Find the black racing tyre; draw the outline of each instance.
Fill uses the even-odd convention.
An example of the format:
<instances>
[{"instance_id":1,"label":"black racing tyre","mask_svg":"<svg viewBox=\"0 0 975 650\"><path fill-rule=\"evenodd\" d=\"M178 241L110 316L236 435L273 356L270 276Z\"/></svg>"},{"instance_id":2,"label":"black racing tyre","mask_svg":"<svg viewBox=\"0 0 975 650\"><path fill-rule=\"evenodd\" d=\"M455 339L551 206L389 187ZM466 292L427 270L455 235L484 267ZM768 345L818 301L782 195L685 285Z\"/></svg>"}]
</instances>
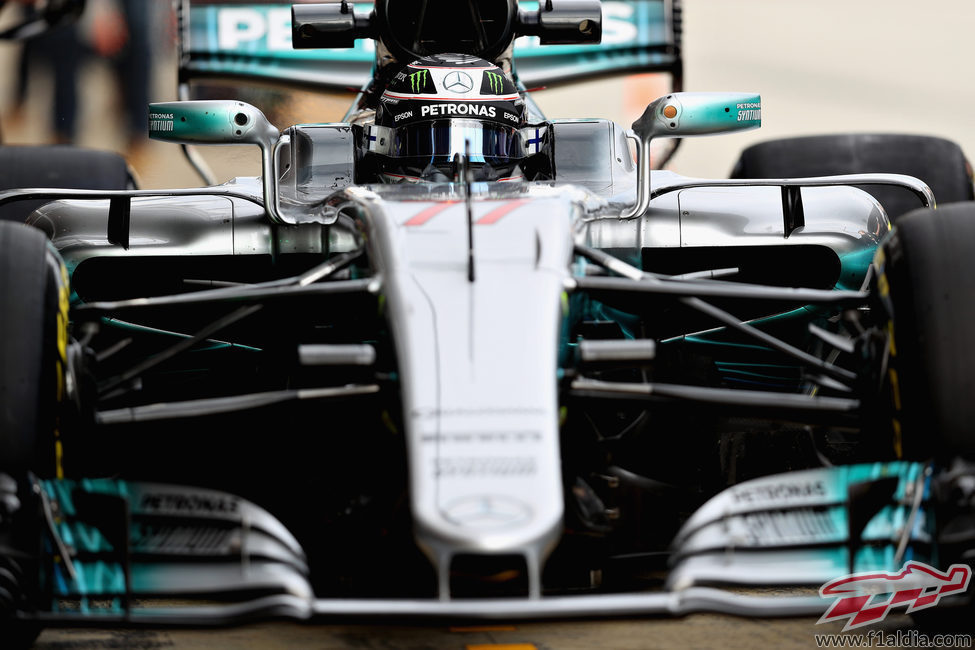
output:
<instances>
[{"instance_id":1,"label":"black racing tyre","mask_svg":"<svg viewBox=\"0 0 975 650\"><path fill-rule=\"evenodd\" d=\"M731 178L766 178L799 177L867 173L893 173L910 175L921 179L931 187L939 204L974 200L972 169L958 145L946 139L925 136L894 134L847 134L802 137L775 140L753 145L743 151L731 174ZM881 186L862 186L864 190L872 194L884 207L892 221L920 206L917 198L907 189Z\"/></svg>"},{"instance_id":2,"label":"black racing tyre","mask_svg":"<svg viewBox=\"0 0 975 650\"><path fill-rule=\"evenodd\" d=\"M124 158L113 152L91 150L70 146L0 146L0 190L43 187L50 188L119 190L135 188L135 182ZM0 206L0 221L16 221L23 222L30 213L47 201L21 201Z\"/></svg>"},{"instance_id":3,"label":"black racing tyre","mask_svg":"<svg viewBox=\"0 0 975 650\"><path fill-rule=\"evenodd\" d=\"M0 222L0 471L16 476L29 469L43 476L54 474L60 448L59 431L60 406L64 398L65 384L69 296L67 272L62 261L41 231L19 224Z\"/></svg>"},{"instance_id":4,"label":"black racing tyre","mask_svg":"<svg viewBox=\"0 0 975 650\"><path fill-rule=\"evenodd\" d=\"M956 456L975 457L975 268L975 203L946 204L937 210L918 209L903 216L877 255L877 293L888 311L889 360L886 382L890 395L890 425L894 454L907 459L946 458Z\"/></svg>"},{"instance_id":5,"label":"black racing tyre","mask_svg":"<svg viewBox=\"0 0 975 650\"><path fill-rule=\"evenodd\" d=\"M38 623L31 621L21 621L13 621L0 625L0 635L4 637L5 648L9 648L10 650L27 649L32 647L42 631L42 626Z\"/></svg>"},{"instance_id":6,"label":"black racing tyre","mask_svg":"<svg viewBox=\"0 0 975 650\"><path fill-rule=\"evenodd\" d=\"M40 574L37 561L31 556L36 555L41 515L37 498L26 481L20 484L5 474L0 474L0 647L14 649L31 647L43 628L39 622L28 617L22 618L17 615L35 611L38 603L38 579Z\"/></svg>"}]
</instances>

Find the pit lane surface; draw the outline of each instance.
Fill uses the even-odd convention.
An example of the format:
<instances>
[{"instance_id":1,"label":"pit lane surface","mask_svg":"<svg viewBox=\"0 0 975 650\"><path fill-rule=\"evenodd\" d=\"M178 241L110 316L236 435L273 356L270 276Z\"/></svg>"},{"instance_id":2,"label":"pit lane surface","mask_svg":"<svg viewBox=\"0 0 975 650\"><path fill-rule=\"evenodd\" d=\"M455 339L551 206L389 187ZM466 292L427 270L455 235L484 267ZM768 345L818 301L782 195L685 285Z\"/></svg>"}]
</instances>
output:
<instances>
[{"instance_id":1,"label":"pit lane surface","mask_svg":"<svg viewBox=\"0 0 975 650\"><path fill-rule=\"evenodd\" d=\"M741 149L754 142L790 135L860 131L926 133L955 139L971 157L975 157L974 85L970 80L975 54L975 4L969 0L942 0L934 4L908 0L819 0L815 2L687 0L685 10L686 89L691 90L754 90L763 93L764 126L758 132L685 141L671 167L683 174L706 177L726 177ZM598 648L612 649L687 648L815 648L814 634L839 631L840 624L815 626L815 619L753 620L701 614L679 619L566 622L465 627L264 623L226 630L46 630L38 640L38 648L303 648L418 649L463 648L503 650ZM630 125L653 95L640 96L643 88L608 79L577 88L540 91L534 97L549 115L562 117L605 116ZM189 186L199 183L173 146L153 142L133 160L145 187ZM222 180L234 175L257 175L257 153L230 147L209 153ZM105 111L104 75L88 71L86 114L89 118ZM87 120L82 144L100 146L113 142L110 120ZM157 100L173 99L173 62L160 63ZM34 119L21 135L7 131L8 142L29 141L44 129ZM880 630L906 629L911 623L906 616L890 616ZM294 118L293 122L324 119L317 114ZM320 110L321 105L308 100L308 111Z\"/></svg>"},{"instance_id":2,"label":"pit lane surface","mask_svg":"<svg viewBox=\"0 0 975 650\"><path fill-rule=\"evenodd\" d=\"M129 648L136 650L175 648L186 650L211 650L215 648L234 648L240 650L312 649L323 650L355 649L360 650L582 650L601 648L608 650L648 650L682 648L725 648L729 650L753 650L757 648L815 648L815 634L837 634L842 624L815 625L815 619L765 620L748 620L719 615L699 614L676 620L663 619L479 625L454 627L367 625L301 625L277 623L258 624L226 630L65 630L44 632L35 647L48 650L70 650L86 648ZM883 624L869 628L889 634L909 628L910 620L905 616L891 616Z\"/></svg>"}]
</instances>

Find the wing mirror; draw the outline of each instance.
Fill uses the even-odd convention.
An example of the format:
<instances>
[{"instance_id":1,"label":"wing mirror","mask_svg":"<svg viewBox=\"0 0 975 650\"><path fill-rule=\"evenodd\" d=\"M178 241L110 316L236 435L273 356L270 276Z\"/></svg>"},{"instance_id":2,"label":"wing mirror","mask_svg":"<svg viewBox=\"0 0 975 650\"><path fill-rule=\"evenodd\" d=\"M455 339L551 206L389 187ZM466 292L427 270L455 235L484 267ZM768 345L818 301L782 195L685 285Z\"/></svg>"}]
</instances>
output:
<instances>
[{"instance_id":1,"label":"wing mirror","mask_svg":"<svg viewBox=\"0 0 975 650\"><path fill-rule=\"evenodd\" d=\"M252 144L270 150L281 134L256 107L239 101L215 100L154 103L149 105L149 138L181 144Z\"/></svg>"},{"instance_id":2,"label":"wing mirror","mask_svg":"<svg viewBox=\"0 0 975 650\"><path fill-rule=\"evenodd\" d=\"M650 143L656 137L685 137L728 133L761 127L761 95L749 93L672 93L650 103L643 114L632 126L638 148L638 195L636 204L620 217L624 219L634 218L643 214L649 206L651 193L650 180Z\"/></svg>"},{"instance_id":3,"label":"wing mirror","mask_svg":"<svg viewBox=\"0 0 975 650\"><path fill-rule=\"evenodd\" d=\"M517 29L518 35L533 35L539 37L541 44L577 44L600 43L602 36L602 7L599 0L549 0L545 2L538 2L538 10L534 12L519 8Z\"/></svg>"},{"instance_id":4,"label":"wing mirror","mask_svg":"<svg viewBox=\"0 0 975 650\"><path fill-rule=\"evenodd\" d=\"M297 219L283 214L279 201L277 161L279 148L290 143L290 138L279 131L258 108L243 102L232 100L199 100L156 103L149 104L149 138L179 144L197 145L201 144L218 145L245 144L256 145L261 148L262 158L263 195L265 207L271 219L276 223L293 224L300 222L316 222L327 223L333 219L326 208L319 206L300 211Z\"/></svg>"},{"instance_id":5,"label":"wing mirror","mask_svg":"<svg viewBox=\"0 0 975 650\"><path fill-rule=\"evenodd\" d=\"M356 13L352 4L344 0L340 2L320 3L302 5L298 4L292 5L292 45L294 49L340 48L353 48L357 39L375 37L375 9L369 13Z\"/></svg>"}]
</instances>

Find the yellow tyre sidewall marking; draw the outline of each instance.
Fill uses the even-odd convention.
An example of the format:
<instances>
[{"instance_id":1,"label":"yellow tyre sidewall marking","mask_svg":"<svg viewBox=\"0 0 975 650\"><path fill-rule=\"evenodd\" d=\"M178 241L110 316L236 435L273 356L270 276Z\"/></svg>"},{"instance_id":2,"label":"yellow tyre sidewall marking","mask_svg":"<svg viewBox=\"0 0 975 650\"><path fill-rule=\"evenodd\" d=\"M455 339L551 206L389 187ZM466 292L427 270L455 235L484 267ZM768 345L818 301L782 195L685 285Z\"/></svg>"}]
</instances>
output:
<instances>
[{"instance_id":1,"label":"yellow tyre sidewall marking","mask_svg":"<svg viewBox=\"0 0 975 650\"><path fill-rule=\"evenodd\" d=\"M64 264L59 262L60 276L58 286L57 339L56 372L56 409L54 433L55 472L58 479L64 479L63 462L63 446L60 433L60 413L66 390L65 377L67 362L68 332L68 320L70 300L69 282L67 270Z\"/></svg>"}]
</instances>

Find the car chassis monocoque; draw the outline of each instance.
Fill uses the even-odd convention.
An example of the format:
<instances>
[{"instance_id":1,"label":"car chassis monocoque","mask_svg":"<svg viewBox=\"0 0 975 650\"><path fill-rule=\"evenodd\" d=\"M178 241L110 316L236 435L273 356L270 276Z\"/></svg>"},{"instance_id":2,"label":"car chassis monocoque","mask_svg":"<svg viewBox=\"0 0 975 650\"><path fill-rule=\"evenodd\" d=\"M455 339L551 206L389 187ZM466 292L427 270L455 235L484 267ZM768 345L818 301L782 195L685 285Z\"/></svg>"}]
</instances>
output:
<instances>
[{"instance_id":1,"label":"car chassis monocoque","mask_svg":"<svg viewBox=\"0 0 975 650\"><path fill-rule=\"evenodd\" d=\"M652 102L629 133L607 120L547 120L524 93L549 171L544 179L513 183L470 182L468 158L457 157L455 182L385 185L362 178L363 127L381 80L379 64L344 122L275 129L255 107L236 101L181 101L150 106L151 136L185 144L255 144L262 149L263 175L200 189L109 191L27 189L0 193L0 203L48 198L23 227L2 224L4 319L21 322L3 352L33 373L27 389L5 364L0 609L6 625L233 623L261 616L554 617L716 611L761 616L823 613L829 603L815 594L771 597L730 592L717 586L818 586L846 572L899 569L905 560L968 561L972 537L965 439L924 429L954 426L908 377L911 341L893 336L915 316L898 302L917 267L898 262L911 232L958 221L917 177L879 173L801 178L702 180L650 169L650 141L758 127L761 101L754 94L674 92ZM295 47L348 47L355 38L377 38L386 56L405 59L389 0L367 15L344 3L295 6ZM503 1L494 8L507 18L493 60L507 59L515 33L540 36L543 43L599 42L599 2L550 2L532 14ZM861 186L902 186L926 209L906 217L900 242L882 205Z\"/></svg>"}]
</instances>

